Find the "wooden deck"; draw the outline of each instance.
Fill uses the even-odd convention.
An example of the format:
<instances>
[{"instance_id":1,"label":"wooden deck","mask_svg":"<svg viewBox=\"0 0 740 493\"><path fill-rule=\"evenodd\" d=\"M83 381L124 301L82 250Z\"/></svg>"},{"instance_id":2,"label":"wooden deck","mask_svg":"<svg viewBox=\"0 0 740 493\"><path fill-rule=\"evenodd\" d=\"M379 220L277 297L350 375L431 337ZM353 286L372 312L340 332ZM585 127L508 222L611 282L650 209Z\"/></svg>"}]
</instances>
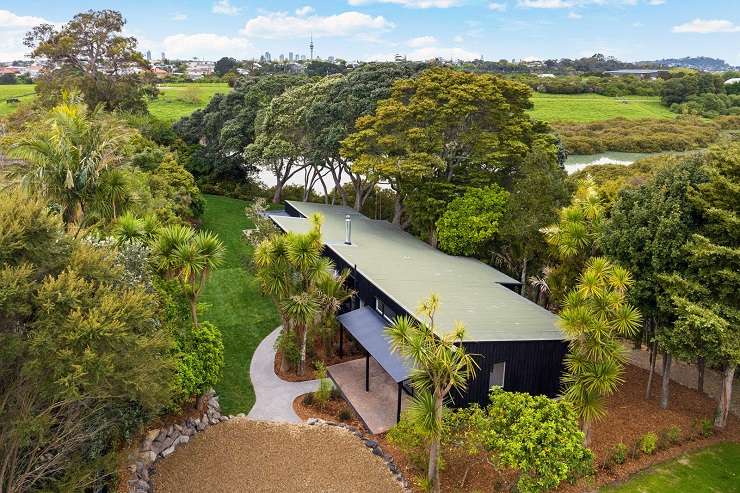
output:
<instances>
[{"instance_id":1,"label":"wooden deck","mask_svg":"<svg viewBox=\"0 0 740 493\"><path fill-rule=\"evenodd\" d=\"M365 389L365 372L366 360L362 358L333 365L328 368L329 375L372 434L382 433L389 430L396 422L398 386L376 361L372 356L370 362L369 393ZM402 410L406 408L410 400L409 396L402 392Z\"/></svg>"}]
</instances>

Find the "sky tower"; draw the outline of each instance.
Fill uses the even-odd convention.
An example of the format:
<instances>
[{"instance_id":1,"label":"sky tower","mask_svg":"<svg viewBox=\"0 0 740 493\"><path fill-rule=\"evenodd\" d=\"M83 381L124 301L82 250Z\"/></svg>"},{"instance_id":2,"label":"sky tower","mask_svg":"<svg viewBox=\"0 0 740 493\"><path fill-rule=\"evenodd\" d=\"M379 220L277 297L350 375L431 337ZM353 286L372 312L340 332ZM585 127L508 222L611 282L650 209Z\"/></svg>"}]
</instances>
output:
<instances>
[{"instance_id":1,"label":"sky tower","mask_svg":"<svg viewBox=\"0 0 740 493\"><path fill-rule=\"evenodd\" d=\"M313 55L314 45L312 37L312 33L310 36L310 42L309 46L310 50L310 60L313 60Z\"/></svg>"}]
</instances>

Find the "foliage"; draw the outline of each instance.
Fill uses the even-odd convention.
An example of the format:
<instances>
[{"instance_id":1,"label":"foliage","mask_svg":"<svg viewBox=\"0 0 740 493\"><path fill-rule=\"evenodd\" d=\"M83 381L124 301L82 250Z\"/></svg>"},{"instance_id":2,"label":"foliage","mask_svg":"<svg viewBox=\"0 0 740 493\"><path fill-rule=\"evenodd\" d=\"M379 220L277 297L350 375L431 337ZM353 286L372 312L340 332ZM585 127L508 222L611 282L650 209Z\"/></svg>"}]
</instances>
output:
<instances>
[{"instance_id":1,"label":"foliage","mask_svg":"<svg viewBox=\"0 0 740 493\"><path fill-rule=\"evenodd\" d=\"M574 287L577 278L581 273L587 261L599 251L598 239L605 219L605 204L593 182L589 179L579 183L570 205L560 210L557 223L541 229L545 239L558 263L550 269L547 278L547 285L555 304L560 304L568 291Z\"/></svg>"},{"instance_id":2,"label":"foliage","mask_svg":"<svg viewBox=\"0 0 740 493\"><path fill-rule=\"evenodd\" d=\"M627 447L624 443L620 442L614 448L612 454L612 460L617 464L622 464L625 462L627 453Z\"/></svg>"},{"instance_id":3,"label":"foliage","mask_svg":"<svg viewBox=\"0 0 740 493\"><path fill-rule=\"evenodd\" d=\"M316 377L319 381L319 387L314 393L315 400L319 403L319 407L323 409L326 404L332 396L333 385L331 381L327 376L326 366L322 362L318 361L315 363L316 373Z\"/></svg>"},{"instance_id":4,"label":"foliage","mask_svg":"<svg viewBox=\"0 0 740 493\"><path fill-rule=\"evenodd\" d=\"M680 443L682 430L679 426L674 425L668 428L666 432L668 439L671 444L675 444Z\"/></svg>"},{"instance_id":5,"label":"foliage","mask_svg":"<svg viewBox=\"0 0 740 493\"><path fill-rule=\"evenodd\" d=\"M702 148L716 141L720 135L718 126L714 123L704 121L695 117L688 116L672 119L646 119L632 120L621 118L585 123L557 123L552 125L560 137L569 154L595 154L609 151L638 152L683 151Z\"/></svg>"},{"instance_id":6,"label":"foliage","mask_svg":"<svg viewBox=\"0 0 740 493\"><path fill-rule=\"evenodd\" d=\"M346 407L344 407L338 412L338 417L340 421L348 421L352 418L352 414L350 410Z\"/></svg>"},{"instance_id":7,"label":"foliage","mask_svg":"<svg viewBox=\"0 0 740 493\"><path fill-rule=\"evenodd\" d=\"M413 420L407 411L404 411L399 422L394 425L387 433L386 437L392 444L400 449L410 462L417 469L422 470L427 466L428 460L429 435L421 428L420 424Z\"/></svg>"},{"instance_id":8,"label":"foliage","mask_svg":"<svg viewBox=\"0 0 740 493\"><path fill-rule=\"evenodd\" d=\"M132 131L118 120L97 108L91 111L83 104L75 102L71 97L49 112L47 119L21 133L8 136L5 142L8 154L24 161L17 172L26 186L35 192L43 194L52 202L58 205L67 224L75 224L79 229L83 224L86 211L92 207L98 189L106 176L122 164L124 157L123 148L132 135Z\"/></svg>"},{"instance_id":9,"label":"foliage","mask_svg":"<svg viewBox=\"0 0 740 493\"><path fill-rule=\"evenodd\" d=\"M122 36L125 20L120 13L112 10L89 11L74 15L72 20L60 27L45 23L35 27L25 35L24 45L32 49L31 57L43 63L47 69L37 80L36 90L43 101L50 106L57 105L60 91L73 89L81 91L87 104L92 107L102 104L109 110L121 109L142 112L146 110L146 97L157 94L156 86L145 75L134 73L134 69L148 69L149 65L137 49L136 38Z\"/></svg>"},{"instance_id":10,"label":"foliage","mask_svg":"<svg viewBox=\"0 0 740 493\"><path fill-rule=\"evenodd\" d=\"M662 101L664 105L669 106L686 102L691 96L695 96L701 94L720 94L724 93L724 81L720 75L709 73L696 73L694 74L687 74L681 77L675 77L667 80L663 86L661 93Z\"/></svg>"},{"instance_id":11,"label":"foliage","mask_svg":"<svg viewBox=\"0 0 740 493\"><path fill-rule=\"evenodd\" d=\"M644 454L649 455L653 454L656 451L658 438L654 432L650 432L643 435L640 439L640 449Z\"/></svg>"},{"instance_id":12,"label":"foliage","mask_svg":"<svg viewBox=\"0 0 740 493\"><path fill-rule=\"evenodd\" d=\"M484 409L477 407L457 410L450 419L457 422L454 427L463 430L470 453L485 452L496 467L515 469L518 473L517 490L523 492L549 491L565 479L573 479L591 470L593 458L591 452L583 446L583 434L578 428L576 413L568 402L551 400L545 396L532 396L526 393L505 392L501 388L492 390L489 405Z\"/></svg>"},{"instance_id":13,"label":"foliage","mask_svg":"<svg viewBox=\"0 0 740 493\"><path fill-rule=\"evenodd\" d=\"M420 304L419 312L429 318L429 323L419 323L407 316L397 317L386 330L393 351L413 362L414 366L410 378L416 392L409 410L409 418L418 424L421 430L430 437L428 470L427 477L432 491L438 492L440 487L439 476L440 444L443 431L443 422L444 402L451 390L462 391L466 388L468 379L474 377L478 366L473 357L467 353L461 343L465 334L465 328L459 323L450 331L441 335L434 323L434 317L439 305L439 299L434 294Z\"/></svg>"},{"instance_id":14,"label":"foliage","mask_svg":"<svg viewBox=\"0 0 740 493\"><path fill-rule=\"evenodd\" d=\"M702 183L691 183L687 193L688 200L698 213L700 226L688 239L682 249L688 265L685 271L678 271L662 278L678 316L675 328L663 343L675 350L695 356L701 356L721 367L724 371L723 388L720 394L715 425L720 428L725 426L727 417L735 368L740 360L740 305L737 295L740 290L740 278L736 275L740 268L740 229L738 219L740 208L740 144L732 144L725 147L717 146L710 148L702 158L702 170L708 178Z\"/></svg>"},{"instance_id":15,"label":"foliage","mask_svg":"<svg viewBox=\"0 0 740 493\"><path fill-rule=\"evenodd\" d=\"M740 95L712 94L691 95L683 104L674 103L671 107L671 111L681 114L699 115L708 118L714 118L720 115L740 115Z\"/></svg>"},{"instance_id":16,"label":"foliage","mask_svg":"<svg viewBox=\"0 0 740 493\"><path fill-rule=\"evenodd\" d=\"M124 280L114 249L77 240L65 235L61 218L47 208L43 200L15 191L0 196L0 294L0 383L0 418L7 426L2 427L0 445L4 473L0 477L3 491L26 491L37 488L78 490L101 485L115 468L114 456L119 443L130 435L146 419L157 413L169 402L174 363L170 358L171 336L159 325L157 298L142 285Z\"/></svg>"},{"instance_id":17,"label":"foliage","mask_svg":"<svg viewBox=\"0 0 740 493\"><path fill-rule=\"evenodd\" d=\"M176 387L180 393L180 400L185 400L192 396L201 395L213 387L221 380L224 363L224 346L220 331L211 323L204 321L186 331L186 333L177 338L176 350L177 374Z\"/></svg>"},{"instance_id":18,"label":"foliage","mask_svg":"<svg viewBox=\"0 0 740 493\"><path fill-rule=\"evenodd\" d=\"M289 367L297 369L300 363L301 357L300 345L297 343L295 333L286 330L282 330L275 342L274 349L280 352L282 358L286 360Z\"/></svg>"},{"instance_id":19,"label":"foliage","mask_svg":"<svg viewBox=\"0 0 740 493\"><path fill-rule=\"evenodd\" d=\"M451 201L442 215L436 222L440 248L448 253L455 255L473 255L480 252L484 245L492 241L499 228L499 222L504 214L509 194L496 184L485 188L468 188L463 195Z\"/></svg>"},{"instance_id":20,"label":"foliage","mask_svg":"<svg viewBox=\"0 0 740 493\"><path fill-rule=\"evenodd\" d=\"M220 76L224 76L225 74L234 70L239 67L239 63L236 59L229 57L222 57L215 63L214 70L215 73Z\"/></svg>"},{"instance_id":21,"label":"foliage","mask_svg":"<svg viewBox=\"0 0 740 493\"><path fill-rule=\"evenodd\" d=\"M623 380L622 376L626 355L618 337L628 337L636 333L641 321L640 312L626 301L626 294L633 281L629 271L602 257L596 257L589 260L575 287L565 297L562 310L559 315L559 324L569 341L569 351L565 359L564 391L562 396L572 403L582 423L587 446L590 442L593 421L603 418L606 413L605 398L614 393Z\"/></svg>"}]
</instances>

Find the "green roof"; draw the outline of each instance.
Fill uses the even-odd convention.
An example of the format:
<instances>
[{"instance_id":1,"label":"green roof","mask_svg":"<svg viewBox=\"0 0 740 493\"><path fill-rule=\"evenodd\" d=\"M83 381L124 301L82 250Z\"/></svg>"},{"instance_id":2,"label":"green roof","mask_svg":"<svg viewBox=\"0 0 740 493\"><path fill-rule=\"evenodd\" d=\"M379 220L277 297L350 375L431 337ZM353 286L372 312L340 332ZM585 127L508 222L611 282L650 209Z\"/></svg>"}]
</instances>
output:
<instances>
[{"instance_id":1,"label":"green roof","mask_svg":"<svg viewBox=\"0 0 740 493\"><path fill-rule=\"evenodd\" d=\"M476 259L447 255L385 221L369 219L351 208L313 203L289 201L290 205L306 217L319 212L324 218L322 233L324 244L391 298L410 314L415 314L420 302L434 292L440 297L440 307L435 317L435 324L439 330L450 330L456 321L462 322L466 328L466 340L481 341L561 340L565 337L555 323L556 317L549 311L512 291L502 284L519 284L516 280ZM284 231L305 232L310 229L309 219L272 214L272 218ZM351 217L352 245L345 244L345 217L348 213Z\"/></svg>"}]
</instances>

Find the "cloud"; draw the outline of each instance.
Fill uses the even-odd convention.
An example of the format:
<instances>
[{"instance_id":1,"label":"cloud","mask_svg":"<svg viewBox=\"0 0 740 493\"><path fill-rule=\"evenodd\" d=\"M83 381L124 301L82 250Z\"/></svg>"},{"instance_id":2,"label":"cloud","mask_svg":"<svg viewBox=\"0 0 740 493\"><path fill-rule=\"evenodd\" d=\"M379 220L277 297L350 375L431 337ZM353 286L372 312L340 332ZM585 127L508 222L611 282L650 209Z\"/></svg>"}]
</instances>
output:
<instances>
[{"instance_id":1,"label":"cloud","mask_svg":"<svg viewBox=\"0 0 740 493\"><path fill-rule=\"evenodd\" d=\"M518 0L518 6L528 8L552 9L563 8L569 8L575 6L576 2L573 0Z\"/></svg>"},{"instance_id":2,"label":"cloud","mask_svg":"<svg viewBox=\"0 0 740 493\"><path fill-rule=\"evenodd\" d=\"M13 60L23 59L30 50L23 45L23 39L27 31L38 25L46 23L47 24L60 25L38 16L24 16L18 15L8 10L0 9L0 60L10 61Z\"/></svg>"},{"instance_id":3,"label":"cloud","mask_svg":"<svg viewBox=\"0 0 740 493\"><path fill-rule=\"evenodd\" d=\"M464 43L464 37L460 35L458 35L454 37L453 40L455 43Z\"/></svg>"},{"instance_id":4,"label":"cloud","mask_svg":"<svg viewBox=\"0 0 740 493\"><path fill-rule=\"evenodd\" d=\"M653 6L662 5L666 3L666 0L648 0L648 4Z\"/></svg>"},{"instance_id":5,"label":"cloud","mask_svg":"<svg viewBox=\"0 0 740 493\"><path fill-rule=\"evenodd\" d=\"M306 5L295 10L295 14L298 16L305 16L311 14L315 12L315 10L312 6Z\"/></svg>"},{"instance_id":6,"label":"cloud","mask_svg":"<svg viewBox=\"0 0 740 493\"><path fill-rule=\"evenodd\" d=\"M418 48L435 45L437 44L437 39L433 36L424 36L420 37L413 38L407 41L407 45L412 48Z\"/></svg>"},{"instance_id":7,"label":"cloud","mask_svg":"<svg viewBox=\"0 0 740 493\"><path fill-rule=\"evenodd\" d=\"M169 58L189 58L195 56L204 59L216 59L226 56L232 56L236 58L244 58L257 53L254 47L246 38L224 36L212 33L198 33L196 34L177 34L166 37L162 42L162 48Z\"/></svg>"},{"instance_id":8,"label":"cloud","mask_svg":"<svg viewBox=\"0 0 740 493\"><path fill-rule=\"evenodd\" d=\"M570 19L581 19L583 16L580 14L576 12L570 11L572 12L569 12L567 17Z\"/></svg>"},{"instance_id":9,"label":"cloud","mask_svg":"<svg viewBox=\"0 0 740 493\"><path fill-rule=\"evenodd\" d=\"M180 13L174 13L171 19L174 21L183 21L187 20L188 16L186 14Z\"/></svg>"},{"instance_id":10,"label":"cloud","mask_svg":"<svg viewBox=\"0 0 740 493\"><path fill-rule=\"evenodd\" d=\"M488 4L488 9L494 11L498 12L502 12L506 11L507 5L502 3L492 2Z\"/></svg>"},{"instance_id":11,"label":"cloud","mask_svg":"<svg viewBox=\"0 0 740 493\"><path fill-rule=\"evenodd\" d=\"M401 5L408 8L417 8L421 9L434 8L446 8L458 6L462 4L464 0L348 0L349 5L356 6L360 6L374 4L394 4Z\"/></svg>"},{"instance_id":12,"label":"cloud","mask_svg":"<svg viewBox=\"0 0 740 493\"><path fill-rule=\"evenodd\" d=\"M736 25L732 22L728 20L705 20L697 18L689 22L682 24L673 27L672 31L676 33L700 33L704 34L708 33L733 32L740 32L740 25Z\"/></svg>"},{"instance_id":13,"label":"cloud","mask_svg":"<svg viewBox=\"0 0 740 493\"><path fill-rule=\"evenodd\" d=\"M305 17L290 16L287 12L277 12L267 13L248 20L241 32L245 36L254 38L279 39L305 37L311 34L315 37L338 37L354 35L371 31L386 31L396 26L381 16L374 16L354 11L350 11L328 16L313 15Z\"/></svg>"},{"instance_id":14,"label":"cloud","mask_svg":"<svg viewBox=\"0 0 740 493\"><path fill-rule=\"evenodd\" d=\"M230 0L217 0L212 7L212 12L216 14L226 15L233 16L237 15L241 9L235 6L231 5Z\"/></svg>"}]
</instances>

